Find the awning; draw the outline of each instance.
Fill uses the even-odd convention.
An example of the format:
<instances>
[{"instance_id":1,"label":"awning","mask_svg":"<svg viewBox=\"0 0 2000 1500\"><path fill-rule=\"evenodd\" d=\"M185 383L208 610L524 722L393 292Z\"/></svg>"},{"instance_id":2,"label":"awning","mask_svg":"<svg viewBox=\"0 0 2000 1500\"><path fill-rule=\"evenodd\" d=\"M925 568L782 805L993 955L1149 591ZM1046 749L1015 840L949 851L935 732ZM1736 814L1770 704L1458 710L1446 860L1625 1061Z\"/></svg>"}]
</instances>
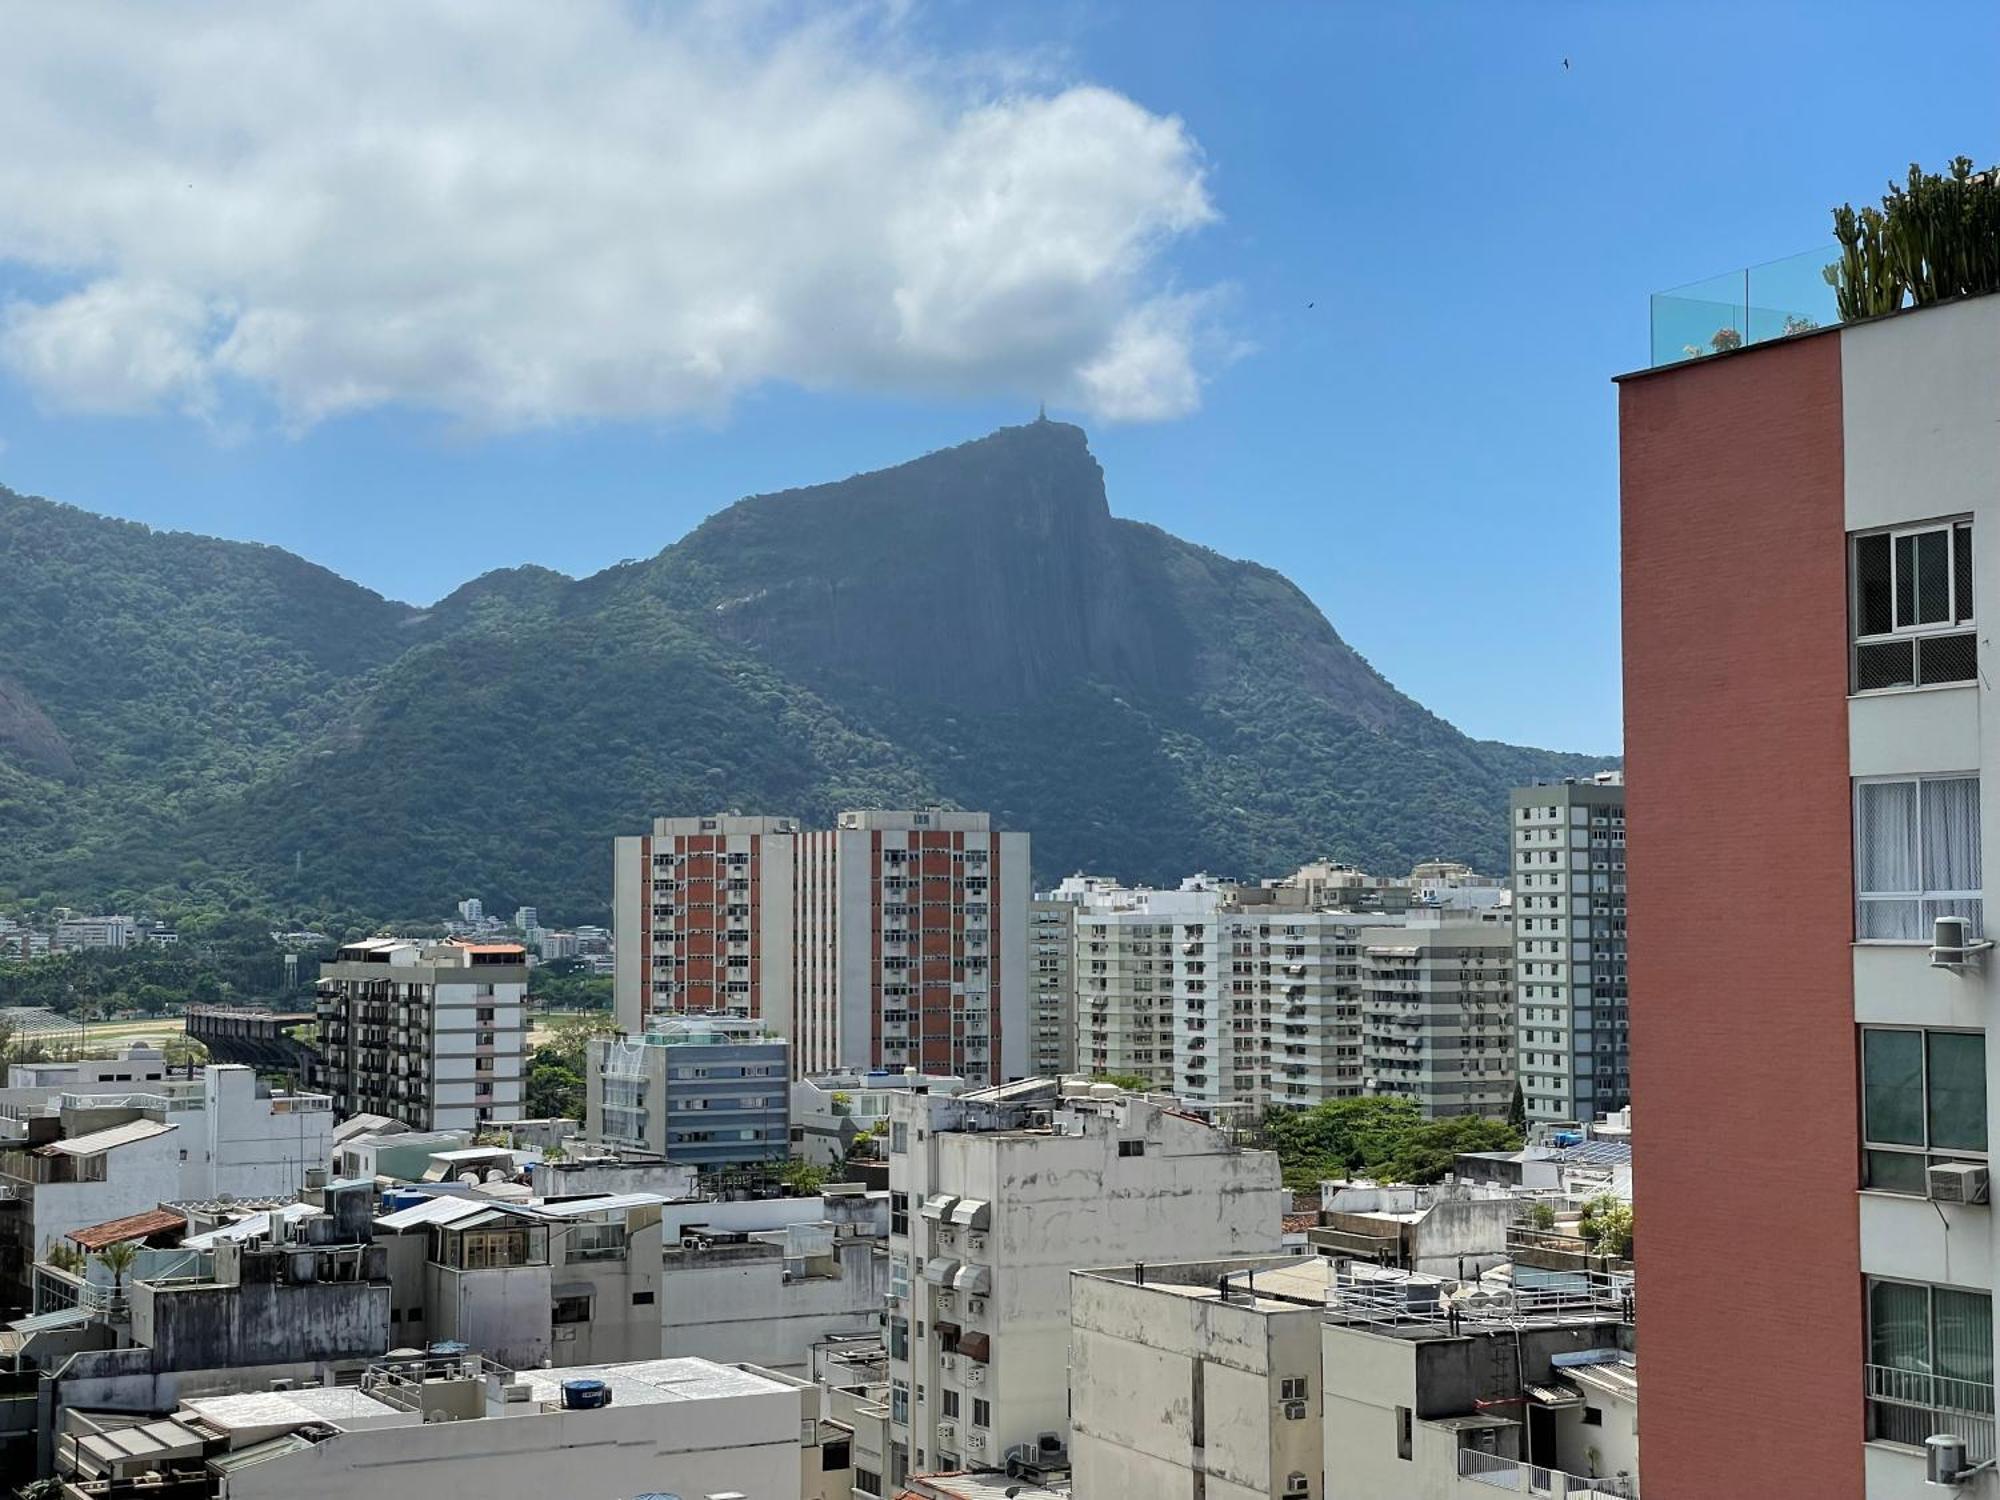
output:
<instances>
[{"instance_id":1,"label":"awning","mask_svg":"<svg viewBox=\"0 0 2000 1500\"><path fill-rule=\"evenodd\" d=\"M962 1333L956 1352L982 1364L990 1361L990 1340L988 1334L981 1332Z\"/></svg>"},{"instance_id":2,"label":"awning","mask_svg":"<svg viewBox=\"0 0 2000 1500\"><path fill-rule=\"evenodd\" d=\"M923 1275L926 1280L941 1286L949 1286L961 1263L948 1257L934 1257L925 1264Z\"/></svg>"},{"instance_id":3,"label":"awning","mask_svg":"<svg viewBox=\"0 0 2000 1500\"><path fill-rule=\"evenodd\" d=\"M1543 1406L1558 1409L1581 1405L1583 1401L1582 1393L1571 1386L1561 1384L1551 1385L1530 1385L1524 1387L1525 1393L1531 1401Z\"/></svg>"},{"instance_id":4,"label":"awning","mask_svg":"<svg viewBox=\"0 0 2000 1500\"><path fill-rule=\"evenodd\" d=\"M186 1230L187 1222L185 1215L171 1209L158 1208L73 1231L68 1237L86 1250L97 1251L115 1243L146 1238L154 1234L172 1230Z\"/></svg>"},{"instance_id":5,"label":"awning","mask_svg":"<svg viewBox=\"0 0 2000 1500\"><path fill-rule=\"evenodd\" d=\"M953 1284L956 1290L974 1295L985 1295L991 1290L991 1268L975 1265L965 1265L960 1268L954 1278Z\"/></svg>"},{"instance_id":6,"label":"awning","mask_svg":"<svg viewBox=\"0 0 2000 1500\"><path fill-rule=\"evenodd\" d=\"M921 1206L920 1215L928 1219L942 1220L947 1218L957 1201L956 1195L944 1194L936 1194L926 1198Z\"/></svg>"},{"instance_id":7,"label":"awning","mask_svg":"<svg viewBox=\"0 0 2000 1500\"><path fill-rule=\"evenodd\" d=\"M948 1344L956 1341L962 1332L961 1325L941 1320L934 1323L932 1327L940 1339Z\"/></svg>"},{"instance_id":8,"label":"awning","mask_svg":"<svg viewBox=\"0 0 2000 1500\"><path fill-rule=\"evenodd\" d=\"M967 1198L958 1201L950 1216L953 1224L977 1230L986 1230L990 1221L990 1206L986 1201Z\"/></svg>"}]
</instances>

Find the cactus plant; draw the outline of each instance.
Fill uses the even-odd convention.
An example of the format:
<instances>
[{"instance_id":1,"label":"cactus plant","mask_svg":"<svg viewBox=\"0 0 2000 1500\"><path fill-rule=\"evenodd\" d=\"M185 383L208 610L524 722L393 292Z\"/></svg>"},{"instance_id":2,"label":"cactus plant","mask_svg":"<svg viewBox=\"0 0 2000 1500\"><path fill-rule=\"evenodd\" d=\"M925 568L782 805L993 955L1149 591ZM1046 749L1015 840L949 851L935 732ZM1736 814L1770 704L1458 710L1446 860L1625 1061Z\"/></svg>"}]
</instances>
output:
<instances>
[{"instance_id":1,"label":"cactus plant","mask_svg":"<svg viewBox=\"0 0 2000 1500\"><path fill-rule=\"evenodd\" d=\"M1844 320L1878 315L1902 308L1906 296L1920 307L1951 297L2000 291L2000 171L1974 172L1970 158L1954 158L1947 174L1925 173L1913 162L1905 185L1890 184L1880 210L1843 205L1833 210L1836 237L1842 246L1841 260L1824 270Z\"/></svg>"}]
</instances>

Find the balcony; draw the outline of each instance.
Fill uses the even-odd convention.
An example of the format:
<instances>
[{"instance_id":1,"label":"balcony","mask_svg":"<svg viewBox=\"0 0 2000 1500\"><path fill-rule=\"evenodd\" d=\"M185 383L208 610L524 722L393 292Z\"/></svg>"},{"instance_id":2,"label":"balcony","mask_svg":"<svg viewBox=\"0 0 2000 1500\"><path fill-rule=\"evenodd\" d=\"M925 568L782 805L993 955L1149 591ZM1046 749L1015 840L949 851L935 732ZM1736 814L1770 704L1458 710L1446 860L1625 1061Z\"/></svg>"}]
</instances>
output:
<instances>
[{"instance_id":1,"label":"balcony","mask_svg":"<svg viewBox=\"0 0 2000 1500\"><path fill-rule=\"evenodd\" d=\"M1870 1364L1866 1370L1869 1439L1920 1447L1928 1436L1954 1434L1965 1442L1969 1463L1980 1464L1996 1458L1994 1387L1989 1384Z\"/></svg>"},{"instance_id":2,"label":"balcony","mask_svg":"<svg viewBox=\"0 0 2000 1500\"><path fill-rule=\"evenodd\" d=\"M1657 368L1839 324L1834 288L1825 281L1824 270L1841 259L1839 247L1831 246L1736 270L1652 295L1650 366Z\"/></svg>"},{"instance_id":3,"label":"balcony","mask_svg":"<svg viewBox=\"0 0 2000 1500\"><path fill-rule=\"evenodd\" d=\"M1460 1449L1458 1456L1459 1478L1496 1490L1534 1496L1555 1497L1579 1496L1617 1497L1621 1500L1639 1500L1638 1479L1626 1476L1597 1478L1580 1476L1470 1449Z\"/></svg>"}]
</instances>

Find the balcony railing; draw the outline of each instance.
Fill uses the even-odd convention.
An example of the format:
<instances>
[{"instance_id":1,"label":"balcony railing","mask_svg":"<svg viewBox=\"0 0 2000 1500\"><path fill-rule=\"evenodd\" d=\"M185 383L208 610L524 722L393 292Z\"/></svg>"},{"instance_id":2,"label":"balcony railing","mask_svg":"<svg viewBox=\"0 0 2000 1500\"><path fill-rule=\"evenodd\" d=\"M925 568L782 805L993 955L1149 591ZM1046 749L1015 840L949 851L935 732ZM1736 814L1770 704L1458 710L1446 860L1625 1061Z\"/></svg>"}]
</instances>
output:
<instances>
[{"instance_id":1,"label":"balcony railing","mask_svg":"<svg viewBox=\"0 0 2000 1500\"><path fill-rule=\"evenodd\" d=\"M1458 1454L1459 1477L1502 1491L1545 1497L1592 1496L1617 1497L1621 1500L1638 1500L1639 1492L1636 1476L1587 1477L1464 1448Z\"/></svg>"},{"instance_id":2,"label":"balcony railing","mask_svg":"<svg viewBox=\"0 0 2000 1500\"><path fill-rule=\"evenodd\" d=\"M1870 1438L1921 1447L1927 1437L1949 1433L1965 1440L1969 1462L1982 1463L1996 1458L1994 1385L1870 1364L1866 1370Z\"/></svg>"},{"instance_id":3,"label":"balcony railing","mask_svg":"<svg viewBox=\"0 0 2000 1500\"><path fill-rule=\"evenodd\" d=\"M1656 293L1651 298L1651 366L1656 368L1835 325L1841 321L1833 287L1825 281L1824 268L1840 261L1839 247L1828 246Z\"/></svg>"}]
</instances>

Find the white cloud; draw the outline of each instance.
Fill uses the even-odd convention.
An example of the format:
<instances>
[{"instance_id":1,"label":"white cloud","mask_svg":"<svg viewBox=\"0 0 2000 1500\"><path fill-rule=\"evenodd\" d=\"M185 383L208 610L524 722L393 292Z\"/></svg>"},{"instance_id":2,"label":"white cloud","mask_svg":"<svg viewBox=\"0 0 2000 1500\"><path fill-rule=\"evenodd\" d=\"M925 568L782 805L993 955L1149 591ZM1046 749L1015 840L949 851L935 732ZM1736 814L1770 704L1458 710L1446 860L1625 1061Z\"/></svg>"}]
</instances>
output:
<instances>
[{"instance_id":1,"label":"white cloud","mask_svg":"<svg viewBox=\"0 0 2000 1500\"><path fill-rule=\"evenodd\" d=\"M771 380L824 389L1045 396L1109 420L1157 420L1198 405L1197 335L1208 298L1175 290L1163 259L1171 244L1215 220L1199 148L1183 125L1098 86L1056 83L1018 59L954 60L924 53L894 7L806 17L770 5L655 9L599 1L441 0L433 4L105 6L70 3L10 10L0 74L0 255L26 288L0 312L0 360L48 404L88 410L214 410L244 389L266 393L295 426L383 403L407 403L490 427L720 413L737 394Z\"/></svg>"}]
</instances>

